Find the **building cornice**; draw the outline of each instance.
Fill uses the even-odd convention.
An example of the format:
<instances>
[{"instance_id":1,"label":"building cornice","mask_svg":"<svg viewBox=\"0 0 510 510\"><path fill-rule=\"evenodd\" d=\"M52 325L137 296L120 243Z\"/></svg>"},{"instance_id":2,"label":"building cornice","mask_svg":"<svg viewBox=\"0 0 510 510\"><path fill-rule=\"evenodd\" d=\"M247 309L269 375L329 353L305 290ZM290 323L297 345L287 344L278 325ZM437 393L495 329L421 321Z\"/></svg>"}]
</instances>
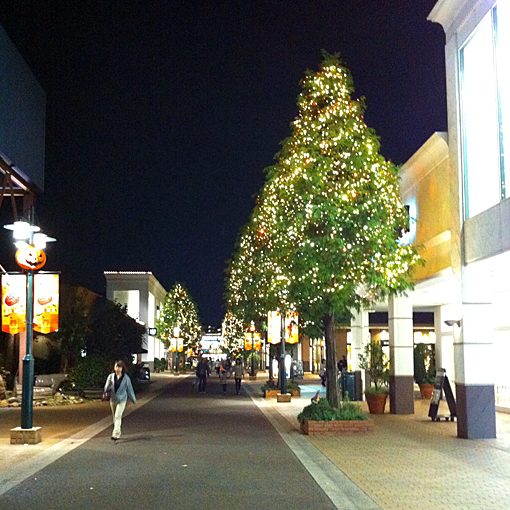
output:
<instances>
[{"instance_id":1,"label":"building cornice","mask_svg":"<svg viewBox=\"0 0 510 510\"><path fill-rule=\"evenodd\" d=\"M451 38L454 33L460 30L467 21L470 16L474 14L478 21L495 5L497 0L438 0L428 16L426 20L441 24L445 32L447 41Z\"/></svg>"}]
</instances>

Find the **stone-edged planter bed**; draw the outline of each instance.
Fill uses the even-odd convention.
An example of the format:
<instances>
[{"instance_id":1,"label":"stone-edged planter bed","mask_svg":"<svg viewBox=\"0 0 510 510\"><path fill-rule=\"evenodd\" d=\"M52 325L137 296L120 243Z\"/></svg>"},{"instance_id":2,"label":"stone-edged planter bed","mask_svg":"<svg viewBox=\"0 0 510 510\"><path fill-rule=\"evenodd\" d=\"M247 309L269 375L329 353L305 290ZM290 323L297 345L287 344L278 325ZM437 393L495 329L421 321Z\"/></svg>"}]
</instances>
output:
<instances>
[{"instance_id":1,"label":"stone-edged planter bed","mask_svg":"<svg viewBox=\"0 0 510 510\"><path fill-rule=\"evenodd\" d=\"M266 399L269 398L277 398L277 396L281 394L281 390L264 390L264 396ZM298 397L302 396L300 390L291 390L293 391L288 391L288 395L289 394L293 397Z\"/></svg>"},{"instance_id":2,"label":"stone-edged planter bed","mask_svg":"<svg viewBox=\"0 0 510 510\"><path fill-rule=\"evenodd\" d=\"M369 419L370 420L324 420L318 421L317 420L306 420L300 425L302 433L309 435L330 435L353 434L367 434L372 432L376 429L373 420Z\"/></svg>"},{"instance_id":3,"label":"stone-edged planter bed","mask_svg":"<svg viewBox=\"0 0 510 510\"><path fill-rule=\"evenodd\" d=\"M103 393L103 388L83 388L82 393L85 398L92 399L102 399Z\"/></svg>"}]
</instances>

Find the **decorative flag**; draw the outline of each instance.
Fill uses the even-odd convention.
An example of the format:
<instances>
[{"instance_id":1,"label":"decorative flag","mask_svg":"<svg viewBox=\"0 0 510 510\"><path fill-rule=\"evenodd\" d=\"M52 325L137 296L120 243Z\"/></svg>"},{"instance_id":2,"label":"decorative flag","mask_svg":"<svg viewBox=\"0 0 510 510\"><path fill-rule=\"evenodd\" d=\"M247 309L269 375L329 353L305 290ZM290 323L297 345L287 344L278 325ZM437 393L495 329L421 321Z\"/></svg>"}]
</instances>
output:
<instances>
[{"instance_id":1,"label":"decorative flag","mask_svg":"<svg viewBox=\"0 0 510 510\"><path fill-rule=\"evenodd\" d=\"M281 313L274 311L270 311L268 314L268 342L271 344L277 344L281 342Z\"/></svg>"},{"instance_id":2,"label":"decorative flag","mask_svg":"<svg viewBox=\"0 0 510 510\"><path fill-rule=\"evenodd\" d=\"M298 312L287 312L285 320L285 339L287 343L293 344L298 343L299 339L298 330Z\"/></svg>"},{"instance_id":3,"label":"decorative flag","mask_svg":"<svg viewBox=\"0 0 510 510\"><path fill-rule=\"evenodd\" d=\"M7 333L14 334L25 331L26 327L26 313L27 277L23 274L4 274L2 277L2 331Z\"/></svg>"},{"instance_id":4,"label":"decorative flag","mask_svg":"<svg viewBox=\"0 0 510 510\"><path fill-rule=\"evenodd\" d=\"M261 350L261 334L259 333L254 333L253 336L254 342L253 351L257 351ZM251 351L252 349L252 333L245 333L245 350L247 351Z\"/></svg>"},{"instance_id":5,"label":"decorative flag","mask_svg":"<svg viewBox=\"0 0 510 510\"><path fill-rule=\"evenodd\" d=\"M45 334L57 331L59 326L59 274L54 274L39 273L34 276L34 330L41 333Z\"/></svg>"}]
</instances>

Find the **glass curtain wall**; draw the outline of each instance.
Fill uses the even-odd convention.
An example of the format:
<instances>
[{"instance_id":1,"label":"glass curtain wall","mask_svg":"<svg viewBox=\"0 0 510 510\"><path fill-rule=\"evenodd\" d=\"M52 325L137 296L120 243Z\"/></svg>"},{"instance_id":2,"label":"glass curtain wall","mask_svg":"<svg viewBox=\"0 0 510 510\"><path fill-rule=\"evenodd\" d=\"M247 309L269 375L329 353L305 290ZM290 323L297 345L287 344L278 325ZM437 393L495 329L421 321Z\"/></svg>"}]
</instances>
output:
<instances>
[{"instance_id":1,"label":"glass curtain wall","mask_svg":"<svg viewBox=\"0 0 510 510\"><path fill-rule=\"evenodd\" d=\"M466 43L460 50L460 93L462 148L462 161L464 173L464 195L465 217L469 218L497 204L507 197L505 182L505 146L510 151L510 128L506 127L506 139L504 126L510 122L510 69L507 63L510 56L510 3L500 1L483 19ZM506 167L510 167L510 157L506 157Z\"/></svg>"}]
</instances>

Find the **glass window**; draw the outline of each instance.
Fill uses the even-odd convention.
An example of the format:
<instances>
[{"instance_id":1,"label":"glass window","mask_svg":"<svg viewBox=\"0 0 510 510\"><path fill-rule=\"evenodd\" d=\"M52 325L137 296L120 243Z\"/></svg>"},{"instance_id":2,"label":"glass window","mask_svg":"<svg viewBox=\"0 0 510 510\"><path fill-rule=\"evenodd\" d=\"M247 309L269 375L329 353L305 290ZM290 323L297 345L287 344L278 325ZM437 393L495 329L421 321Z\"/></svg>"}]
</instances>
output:
<instances>
[{"instance_id":1,"label":"glass window","mask_svg":"<svg viewBox=\"0 0 510 510\"><path fill-rule=\"evenodd\" d=\"M510 134L510 67L508 63L510 56L510 2L501 2L497 5L496 12L496 36L497 74L500 103L500 132L501 154L501 161L502 175L505 176L505 170L510 168ZM506 190L505 181L503 181L503 187L504 197L509 197L510 193ZM507 157L505 166L505 154Z\"/></svg>"},{"instance_id":2,"label":"glass window","mask_svg":"<svg viewBox=\"0 0 510 510\"><path fill-rule=\"evenodd\" d=\"M461 121L463 153L465 213L467 217L471 217L498 203L501 199L500 140L498 101L496 78L496 64L494 56L494 46L492 12L490 12L479 25L471 38L461 51L460 57L461 71Z\"/></svg>"}]
</instances>

